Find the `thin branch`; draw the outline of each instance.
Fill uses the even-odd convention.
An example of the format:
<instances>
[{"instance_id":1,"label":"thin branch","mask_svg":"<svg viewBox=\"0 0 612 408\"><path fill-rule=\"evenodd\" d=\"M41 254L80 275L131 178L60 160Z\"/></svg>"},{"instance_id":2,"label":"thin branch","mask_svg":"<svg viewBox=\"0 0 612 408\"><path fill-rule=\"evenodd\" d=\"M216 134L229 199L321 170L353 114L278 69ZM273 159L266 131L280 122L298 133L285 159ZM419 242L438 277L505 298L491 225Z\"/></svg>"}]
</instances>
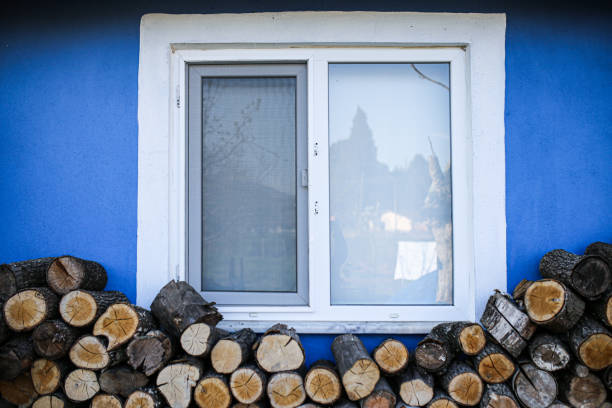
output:
<instances>
[{"instance_id":1,"label":"thin branch","mask_svg":"<svg viewBox=\"0 0 612 408\"><path fill-rule=\"evenodd\" d=\"M415 64L410 64L414 71L423 79L427 80L444 88L449 91L449 86L441 82L435 80L422 73L419 69L416 68Z\"/></svg>"}]
</instances>

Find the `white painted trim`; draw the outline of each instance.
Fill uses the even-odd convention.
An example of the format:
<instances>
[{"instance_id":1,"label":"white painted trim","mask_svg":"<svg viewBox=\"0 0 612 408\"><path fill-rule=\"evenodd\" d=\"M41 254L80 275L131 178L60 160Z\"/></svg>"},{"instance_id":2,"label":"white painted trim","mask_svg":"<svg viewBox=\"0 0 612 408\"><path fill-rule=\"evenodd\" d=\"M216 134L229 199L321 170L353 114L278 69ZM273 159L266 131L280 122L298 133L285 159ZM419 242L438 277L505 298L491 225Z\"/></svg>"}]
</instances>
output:
<instances>
[{"instance_id":1,"label":"white painted trim","mask_svg":"<svg viewBox=\"0 0 612 408\"><path fill-rule=\"evenodd\" d=\"M334 332L334 327L352 331L423 332L438 320L473 318L481 313L487 298L493 289L506 287L504 107L505 66L505 14L491 14L329 12L298 12L225 15L144 15L141 24L139 83L139 154L137 303L147 307L160 287L170 279L184 277L185 249L184 217L185 213L184 190L185 120L184 111L176 108L176 92L180 93L180 105L184 106L185 96L182 89L173 85L184 83L183 64L205 51L222 57L226 48L265 48L266 52L279 51L284 55L313 45L376 46L381 53L406 47L463 46L467 60L466 86L469 91L465 105L471 114L465 124L465 174L459 181L465 184L471 204L459 218L467 221L472 237L466 244L473 252L473 272L466 284L473 295L459 307L438 307L434 317L426 306L409 307L411 312L389 323L373 324L379 314L356 314L370 323L310 323L297 329ZM240 313L247 320L287 320L310 315L324 299L313 299L314 304L288 314L269 313L266 318L249 312L223 310L227 313ZM311 87L313 75L325 75L326 66L310 58L312 68L309 72L309 105L322 112L325 104L312 104L318 90ZM309 217L310 228L327 228L328 214L326 206L320 206L320 217ZM310 243L311 249L328 247L328 234L311 234ZM329 293L328 282L311 279L311 295ZM327 134L326 124L316 123L309 110L308 127L318 135ZM309 167L316 160L327 164L327 148L316 159L309 155ZM325 262L311 257L311 268L328 268ZM355 316L355 309L336 309L344 317ZM308 137L310 153L316 142L321 146L327 142ZM323 166L313 166L310 171L311 180L317 177L314 167L324 173ZM317 190L314 185L309 194L309 205L313 207L310 197ZM263 58L259 49L257 59Z\"/></svg>"}]
</instances>

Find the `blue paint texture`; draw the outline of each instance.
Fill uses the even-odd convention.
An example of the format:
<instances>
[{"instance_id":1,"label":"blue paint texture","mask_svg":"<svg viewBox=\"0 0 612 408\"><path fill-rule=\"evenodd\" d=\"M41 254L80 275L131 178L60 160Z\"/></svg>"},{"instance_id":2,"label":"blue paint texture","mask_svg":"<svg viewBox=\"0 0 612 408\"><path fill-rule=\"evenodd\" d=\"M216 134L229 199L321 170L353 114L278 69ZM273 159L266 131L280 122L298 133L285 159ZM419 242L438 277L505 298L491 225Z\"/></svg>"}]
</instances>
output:
<instances>
[{"instance_id":1,"label":"blue paint texture","mask_svg":"<svg viewBox=\"0 0 612 408\"><path fill-rule=\"evenodd\" d=\"M507 12L506 63L506 164L508 284L511 289L521 278L536 278L539 258L550 249L561 247L580 253L592 240L612 241L612 34L611 13L601 2L549 3L418 1L276 1L239 1L217 2L174 1L170 4L158 1L88 3L84 2L45 3L24 2L2 11L0 22L0 263L67 253L99 261L109 270L109 289L123 290L134 302L136 290L137 141L137 85L140 17L148 12L203 13L301 10L339 10ZM331 358L330 346L333 335L303 335L309 363L318 358ZM387 336L369 335L361 337L370 350ZM396 336L413 349L420 336Z\"/></svg>"}]
</instances>

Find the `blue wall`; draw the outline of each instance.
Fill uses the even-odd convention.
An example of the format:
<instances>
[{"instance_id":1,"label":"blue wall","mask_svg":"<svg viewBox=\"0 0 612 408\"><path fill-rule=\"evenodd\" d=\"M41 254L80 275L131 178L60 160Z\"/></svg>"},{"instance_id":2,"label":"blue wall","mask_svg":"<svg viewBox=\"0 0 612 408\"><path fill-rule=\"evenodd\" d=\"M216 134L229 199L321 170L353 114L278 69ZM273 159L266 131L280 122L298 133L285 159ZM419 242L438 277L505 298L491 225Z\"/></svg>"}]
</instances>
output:
<instances>
[{"instance_id":1,"label":"blue wall","mask_svg":"<svg viewBox=\"0 0 612 408\"><path fill-rule=\"evenodd\" d=\"M508 279L510 289L523 277L536 278L538 260L545 251L559 247L579 252L594 240L612 241L612 126L612 32L609 11L593 3L580 2L581 8L554 2L548 10L546 5L507 5L502 2L458 2L354 1L276 1L264 2L214 2L173 2L171 7L153 1L105 3L92 6L83 1L52 6L25 1L18 9L2 11L0 28L0 262L67 253L101 261L110 273L109 288L122 290L135 301L137 184L137 79L140 16L149 12L187 12L192 13L297 10L341 10L507 12L506 162ZM329 349L332 335L303 335L309 359L331 356ZM365 344L371 349L384 336L363 336ZM418 336L398 336L413 347Z\"/></svg>"}]
</instances>

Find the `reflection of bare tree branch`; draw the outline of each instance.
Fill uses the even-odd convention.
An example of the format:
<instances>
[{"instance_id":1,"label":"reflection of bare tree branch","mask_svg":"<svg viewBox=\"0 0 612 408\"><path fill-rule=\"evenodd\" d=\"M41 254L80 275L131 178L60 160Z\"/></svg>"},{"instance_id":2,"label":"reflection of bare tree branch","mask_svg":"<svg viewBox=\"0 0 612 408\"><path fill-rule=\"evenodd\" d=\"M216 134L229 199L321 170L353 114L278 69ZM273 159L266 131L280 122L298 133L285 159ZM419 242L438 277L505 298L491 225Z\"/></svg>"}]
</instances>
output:
<instances>
[{"instance_id":1,"label":"reflection of bare tree branch","mask_svg":"<svg viewBox=\"0 0 612 408\"><path fill-rule=\"evenodd\" d=\"M416 68L415 64L410 64L414 71L423 79L427 80L440 86L446 89L447 90L451 90L448 88L450 87L445 84L441 82L437 81L421 72L420 70Z\"/></svg>"}]
</instances>

